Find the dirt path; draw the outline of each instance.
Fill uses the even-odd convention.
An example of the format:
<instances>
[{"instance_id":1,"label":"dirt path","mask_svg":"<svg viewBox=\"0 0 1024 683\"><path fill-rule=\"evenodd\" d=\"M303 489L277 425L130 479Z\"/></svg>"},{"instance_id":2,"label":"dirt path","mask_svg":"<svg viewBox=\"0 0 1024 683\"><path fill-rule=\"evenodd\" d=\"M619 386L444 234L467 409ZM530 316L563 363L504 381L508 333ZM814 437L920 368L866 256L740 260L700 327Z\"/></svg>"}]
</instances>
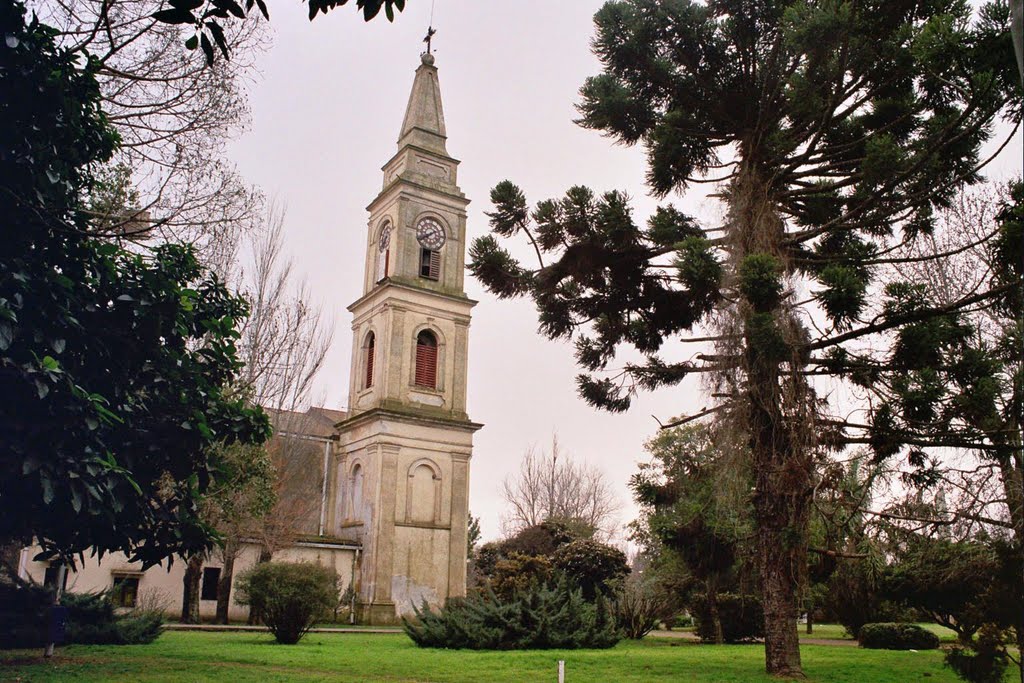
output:
<instances>
[{"instance_id":1,"label":"dirt path","mask_svg":"<svg viewBox=\"0 0 1024 683\"><path fill-rule=\"evenodd\" d=\"M801 645L820 645L833 646L858 647L857 640L847 639L802 638L799 641ZM655 630L650 632L648 637L678 639L699 642L698 638L693 632L687 631L677 631Z\"/></svg>"}]
</instances>

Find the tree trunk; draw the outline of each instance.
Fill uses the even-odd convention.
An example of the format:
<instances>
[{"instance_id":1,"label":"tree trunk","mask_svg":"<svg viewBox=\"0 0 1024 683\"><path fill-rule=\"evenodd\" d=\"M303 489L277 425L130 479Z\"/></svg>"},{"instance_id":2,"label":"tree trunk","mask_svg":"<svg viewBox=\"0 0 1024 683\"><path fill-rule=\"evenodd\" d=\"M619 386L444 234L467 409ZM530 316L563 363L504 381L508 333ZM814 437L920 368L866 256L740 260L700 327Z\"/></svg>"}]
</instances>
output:
<instances>
[{"instance_id":1,"label":"tree trunk","mask_svg":"<svg viewBox=\"0 0 1024 683\"><path fill-rule=\"evenodd\" d=\"M814 394L798 371L805 363L798 348L804 325L793 317L785 303L785 274L791 270L785 260L784 224L776 208L771 184L756 161L756 142L740 144L740 155L745 157L729 192L731 239L737 264L742 298L736 310L744 333L743 366L746 377L743 417L755 476L754 507L765 626L765 661L768 674L803 678L796 622L799 614L798 596L806 562L808 525L812 490L811 482L815 444L813 417L815 408ZM755 281L747 289L742 272L749 256L770 256L778 262L777 282ZM780 298L771 297L771 287L778 285Z\"/></svg>"},{"instance_id":2,"label":"tree trunk","mask_svg":"<svg viewBox=\"0 0 1024 683\"><path fill-rule=\"evenodd\" d=\"M1024 568L1024 456L1019 431L1015 431L1004 442L1007 447L1006 452L998 454L1004 492L1013 529L1021 567ZM1024 614L1020 614L1015 625L1016 639L1019 654L1024 658ZM1021 659L1020 680L1024 683L1024 659ZM1022 575L1018 584L1018 590L1024 590L1024 575ZM1019 430L1020 425L1012 425Z\"/></svg>"},{"instance_id":3,"label":"tree trunk","mask_svg":"<svg viewBox=\"0 0 1024 683\"><path fill-rule=\"evenodd\" d=\"M272 552L267 545L263 544L260 549L260 553L257 559L257 564L268 562L272 559ZM249 613L247 619L247 625L255 625L258 620L257 616L250 607Z\"/></svg>"},{"instance_id":4,"label":"tree trunk","mask_svg":"<svg viewBox=\"0 0 1024 683\"><path fill-rule=\"evenodd\" d=\"M718 600L718 593L716 583L713 579L709 579L705 582L706 588L706 596L708 607L708 612L712 623L714 643L720 645L724 643L724 634L722 626Z\"/></svg>"},{"instance_id":5,"label":"tree trunk","mask_svg":"<svg viewBox=\"0 0 1024 683\"><path fill-rule=\"evenodd\" d=\"M806 634L813 634L813 625L812 610L808 609L807 613L806 628Z\"/></svg>"},{"instance_id":6,"label":"tree trunk","mask_svg":"<svg viewBox=\"0 0 1024 683\"><path fill-rule=\"evenodd\" d=\"M223 549L223 564L217 588L217 599L215 624L229 624L229 612L234 565L239 546L232 538L228 538Z\"/></svg>"},{"instance_id":7,"label":"tree trunk","mask_svg":"<svg viewBox=\"0 0 1024 683\"><path fill-rule=\"evenodd\" d=\"M184 624L200 624L199 604L200 592L200 583L202 572L203 559L201 555L192 555L187 561L183 582L183 602L180 622Z\"/></svg>"}]
</instances>

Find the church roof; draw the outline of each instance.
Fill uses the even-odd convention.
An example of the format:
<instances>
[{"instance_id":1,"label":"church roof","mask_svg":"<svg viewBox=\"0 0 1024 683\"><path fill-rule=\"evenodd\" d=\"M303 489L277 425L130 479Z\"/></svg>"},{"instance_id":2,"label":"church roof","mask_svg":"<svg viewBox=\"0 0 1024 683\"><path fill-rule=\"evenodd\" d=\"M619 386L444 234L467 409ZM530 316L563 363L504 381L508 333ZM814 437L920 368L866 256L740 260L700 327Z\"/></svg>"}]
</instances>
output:
<instances>
[{"instance_id":1,"label":"church roof","mask_svg":"<svg viewBox=\"0 0 1024 683\"><path fill-rule=\"evenodd\" d=\"M303 412L269 409L265 409L269 416L275 431L322 438L329 438L335 434L334 425L347 417L347 411L318 407L310 407L307 411Z\"/></svg>"},{"instance_id":2,"label":"church roof","mask_svg":"<svg viewBox=\"0 0 1024 683\"><path fill-rule=\"evenodd\" d=\"M417 69L398 142L399 149L408 145L416 146L447 156L446 142L446 131L437 72L432 54L424 53L421 57L421 66Z\"/></svg>"}]
</instances>

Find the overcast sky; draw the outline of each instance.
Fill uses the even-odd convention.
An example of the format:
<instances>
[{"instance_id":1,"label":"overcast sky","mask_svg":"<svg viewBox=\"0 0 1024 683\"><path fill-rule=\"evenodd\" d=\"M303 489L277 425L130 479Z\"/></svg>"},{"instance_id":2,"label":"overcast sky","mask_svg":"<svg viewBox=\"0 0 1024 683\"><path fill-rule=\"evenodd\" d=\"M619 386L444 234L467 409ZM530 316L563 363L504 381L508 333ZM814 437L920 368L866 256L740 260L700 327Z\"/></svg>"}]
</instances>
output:
<instances>
[{"instance_id":1,"label":"overcast sky","mask_svg":"<svg viewBox=\"0 0 1024 683\"><path fill-rule=\"evenodd\" d=\"M232 145L230 155L245 178L287 206L287 247L317 300L335 317L335 341L318 386L327 407L346 406L351 346L350 316L345 307L361 295L367 205L381 189L381 167L393 154L430 14L429 0L411 0L391 25L382 16L366 25L348 5L308 22L304 3L270 3L274 46L259 59L261 76L250 88L252 129ZM643 150L623 148L572 123L578 87L600 67L589 49L593 14L600 0L485 2L478 0L436 0L433 24L438 31L434 43L451 155L461 160L458 183L469 199L468 239L487 233L488 190L506 177L523 187L529 202L560 195L572 185L585 184L598 191L621 189L631 194L637 220L645 220L657 202L646 194ZM603 470L623 503L622 523L634 516L626 482L644 456L642 442L656 431L656 420L699 410L706 402L697 383L640 397L626 415L614 415L589 408L576 395L571 347L538 336L535 310L528 301L498 301L467 276L466 293L478 301L470 332L469 415L486 426L476 435L471 470L470 512L481 517L485 540L499 536L503 506L498 485L531 446L547 448L555 431L564 450ZM699 194L665 199L711 223L720 213L717 205ZM1021 172L1019 136L990 175L1002 179Z\"/></svg>"}]
</instances>

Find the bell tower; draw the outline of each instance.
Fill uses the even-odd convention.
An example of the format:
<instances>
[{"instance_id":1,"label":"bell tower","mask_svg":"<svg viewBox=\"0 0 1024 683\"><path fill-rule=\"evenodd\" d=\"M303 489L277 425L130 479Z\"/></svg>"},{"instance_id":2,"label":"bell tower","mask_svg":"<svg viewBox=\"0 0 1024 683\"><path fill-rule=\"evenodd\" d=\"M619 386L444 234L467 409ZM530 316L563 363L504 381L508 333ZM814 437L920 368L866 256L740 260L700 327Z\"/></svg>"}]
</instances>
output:
<instances>
[{"instance_id":1,"label":"bell tower","mask_svg":"<svg viewBox=\"0 0 1024 683\"><path fill-rule=\"evenodd\" d=\"M349 417L337 426L342 439L335 463L334 502L330 523L336 536L357 540L363 545L355 587L363 622L394 623L424 601L439 606L447 597L465 595L469 468L473 433L482 426L469 420L466 407L468 336L471 309L476 303L463 292L466 236L466 207L469 202L456 184L458 161L449 155L435 58L429 52L421 55L399 136L397 153L384 165L382 190L369 205L363 295L347 308L353 315L353 346L349 398Z\"/></svg>"}]
</instances>

